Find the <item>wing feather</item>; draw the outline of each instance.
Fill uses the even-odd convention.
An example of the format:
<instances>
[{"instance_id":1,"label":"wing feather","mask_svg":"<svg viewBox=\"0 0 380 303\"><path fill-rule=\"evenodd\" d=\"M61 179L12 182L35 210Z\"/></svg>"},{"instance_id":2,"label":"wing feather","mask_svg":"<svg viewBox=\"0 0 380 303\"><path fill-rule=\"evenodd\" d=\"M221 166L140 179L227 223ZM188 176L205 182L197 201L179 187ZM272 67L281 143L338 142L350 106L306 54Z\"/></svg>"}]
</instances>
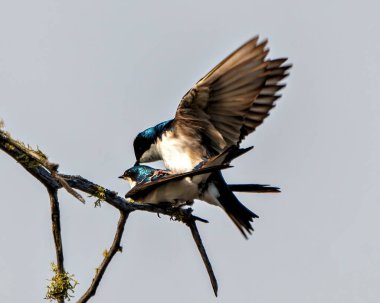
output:
<instances>
[{"instance_id":1,"label":"wing feather","mask_svg":"<svg viewBox=\"0 0 380 303\"><path fill-rule=\"evenodd\" d=\"M232 167L227 164L219 164L215 165L204 167L187 172L183 173L175 174L169 174L161 177L153 181L139 183L126 193L125 198L132 198L138 195L145 194L156 188L169 182L172 182L180 180L186 177L190 177L209 173L221 170Z\"/></svg>"},{"instance_id":2,"label":"wing feather","mask_svg":"<svg viewBox=\"0 0 380 303\"><path fill-rule=\"evenodd\" d=\"M286 76L291 65L284 65L287 59L283 58L271 60L266 58L268 54L267 39L259 43L259 38L255 37L246 43L222 61L199 81L182 99L176 113L175 121L185 127L193 127L192 123L188 123L184 121L196 121L198 129L203 133L197 137L208 138L207 142L213 142L215 151L220 152L227 146L239 144L244 137L255 130L269 114L270 110L274 107L274 102L281 96L276 93L286 85L280 83Z\"/></svg>"}]
</instances>

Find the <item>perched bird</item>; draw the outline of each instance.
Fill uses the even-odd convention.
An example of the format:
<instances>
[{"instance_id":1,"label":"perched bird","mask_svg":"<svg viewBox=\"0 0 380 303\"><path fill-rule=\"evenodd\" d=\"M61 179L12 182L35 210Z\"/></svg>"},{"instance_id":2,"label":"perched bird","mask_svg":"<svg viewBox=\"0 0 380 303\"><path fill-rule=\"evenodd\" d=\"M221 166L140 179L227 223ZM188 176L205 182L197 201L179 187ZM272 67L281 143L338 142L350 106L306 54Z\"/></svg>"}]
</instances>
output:
<instances>
[{"instance_id":1,"label":"perched bird","mask_svg":"<svg viewBox=\"0 0 380 303\"><path fill-rule=\"evenodd\" d=\"M242 149L235 146L231 146L218 155L207 160L201 162L189 172L175 174L168 170L162 170L143 165L136 165L126 170L123 175L119 177L128 181L132 189L124 196L140 203L158 204L161 203L169 203L174 207L193 203L194 199L198 199L214 205L222 207L219 201L220 197L207 191L210 175L215 172L232 167L228 164L235 158L249 151L253 147Z\"/></svg>"},{"instance_id":2,"label":"perched bird","mask_svg":"<svg viewBox=\"0 0 380 303\"><path fill-rule=\"evenodd\" d=\"M226 198L222 195L228 195L230 199L236 199L237 203L231 205L235 207L244 207L236 198L231 191L254 192L279 192L279 188L258 184L243 184L227 185L227 188L220 194L213 183L215 179L210 179L210 175L230 167L229 165L232 160L249 151L252 147L242 149L235 146L230 146L220 154L203 161L194 167L191 171L182 173L174 173L168 170L157 169L144 165L137 164L127 170L119 177L129 182L132 189L124 196L140 203L158 204L162 203L169 204L174 207L193 204L194 199L201 200L213 205L223 208L240 230L245 237L246 235L244 231L237 222L234 215L234 208L228 207L224 207L221 202ZM248 210L250 217L246 219L251 222L253 218L259 217L249 210Z\"/></svg>"},{"instance_id":3,"label":"perched bird","mask_svg":"<svg viewBox=\"0 0 380 303\"><path fill-rule=\"evenodd\" d=\"M210 169L195 169L189 172L174 174L167 170L156 169L145 165L135 165L124 172L122 176L118 177L128 181L132 189L124 196L140 203L155 204L168 203L175 207L181 206L187 204L192 204L194 199L199 198L201 189L210 173L211 172L229 167L219 166L213 167Z\"/></svg>"},{"instance_id":4,"label":"perched bird","mask_svg":"<svg viewBox=\"0 0 380 303\"><path fill-rule=\"evenodd\" d=\"M217 165L209 167L202 167L196 168L189 172L174 174L168 170L163 170L157 169L144 165L135 165L124 172L119 178L123 179L129 182L131 190L124 196L140 203L157 204L168 203L175 207L187 204L192 204L194 199L205 200L202 195L202 190L205 186L210 172L230 168L228 165ZM276 192L280 192L279 188L266 185L256 184L229 184L228 187L231 191L242 192L254 192L259 193ZM205 201L211 204L222 205L219 203L214 203L210 201ZM196 179L192 177L202 175L201 179Z\"/></svg>"},{"instance_id":5,"label":"perched bird","mask_svg":"<svg viewBox=\"0 0 380 303\"><path fill-rule=\"evenodd\" d=\"M138 134L134 141L134 150L136 158L136 164L162 160L166 168L175 173L190 172L199 162L219 154L226 148L234 145L239 146L242 140L257 128L269 114L270 109L274 107L274 103L280 96L277 92L286 85L279 83L288 75L287 71L292 65L285 65L286 58L270 60L266 58L269 51L266 47L267 41L259 42L257 36L246 43L226 58L201 79L184 95L178 107L174 118L151 127ZM232 219L244 236L253 230L250 222L256 216L237 199L228 186L219 171L211 174L206 191L218 197L218 201Z\"/></svg>"},{"instance_id":6,"label":"perched bird","mask_svg":"<svg viewBox=\"0 0 380 303\"><path fill-rule=\"evenodd\" d=\"M156 169L145 165L136 165L126 170L120 178L124 179L129 182L131 189L125 196L141 203L157 204L162 203L169 203L175 207L187 204L192 204L194 199L204 200L209 203L220 206L219 201L212 196L205 195L204 189L207 188L208 178L212 172L219 171L230 167L229 163L231 159L227 157L233 153L239 152L239 156L250 149L239 149L233 147L226 150L217 156L201 162L192 169L191 171L177 174L167 170Z\"/></svg>"}]
</instances>

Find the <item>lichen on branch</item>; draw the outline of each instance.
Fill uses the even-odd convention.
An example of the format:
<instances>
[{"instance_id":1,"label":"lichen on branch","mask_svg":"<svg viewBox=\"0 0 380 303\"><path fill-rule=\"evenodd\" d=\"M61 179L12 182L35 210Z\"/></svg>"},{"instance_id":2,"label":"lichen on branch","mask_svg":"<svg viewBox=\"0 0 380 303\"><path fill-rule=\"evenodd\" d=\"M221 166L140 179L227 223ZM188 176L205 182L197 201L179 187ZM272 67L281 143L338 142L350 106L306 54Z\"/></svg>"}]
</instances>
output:
<instances>
[{"instance_id":1,"label":"lichen on branch","mask_svg":"<svg viewBox=\"0 0 380 303\"><path fill-rule=\"evenodd\" d=\"M45 299L52 301L69 300L74 296L74 291L75 287L79 284L77 280L74 279L74 275L67 272L60 273L56 264L52 262L51 265L51 269L54 274L50 281L50 283L47 287L47 291Z\"/></svg>"}]
</instances>

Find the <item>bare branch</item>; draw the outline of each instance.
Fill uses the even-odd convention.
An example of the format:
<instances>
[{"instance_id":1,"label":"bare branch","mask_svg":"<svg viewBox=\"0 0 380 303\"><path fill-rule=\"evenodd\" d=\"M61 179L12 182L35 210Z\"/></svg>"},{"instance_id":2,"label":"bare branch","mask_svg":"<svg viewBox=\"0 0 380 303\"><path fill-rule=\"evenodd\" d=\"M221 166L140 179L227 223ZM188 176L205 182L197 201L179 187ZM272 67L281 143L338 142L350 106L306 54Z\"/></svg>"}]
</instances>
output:
<instances>
[{"instance_id":1,"label":"bare branch","mask_svg":"<svg viewBox=\"0 0 380 303\"><path fill-rule=\"evenodd\" d=\"M62 241L61 235L60 214L59 204L57 196L57 190L52 189L48 189L50 200L51 211L52 227L53 235L56 248L56 253L57 265L60 272L64 272L64 261Z\"/></svg>"},{"instance_id":2,"label":"bare branch","mask_svg":"<svg viewBox=\"0 0 380 303\"><path fill-rule=\"evenodd\" d=\"M50 182L46 183L46 180L37 177L34 173L34 169L39 167L47 169L50 173L53 179L58 182L61 186L67 190L67 192L83 203L86 203L82 196L71 188L64 179L60 177L58 173L58 169L59 165L54 163L50 162L45 154L39 149L35 150L19 141L15 140L7 133L1 130L0 131L0 148L18 161L22 166L39 180L46 186L56 187Z\"/></svg>"},{"instance_id":3,"label":"bare branch","mask_svg":"<svg viewBox=\"0 0 380 303\"><path fill-rule=\"evenodd\" d=\"M93 196L98 197L99 193L99 188L102 188L102 192L105 196L99 197L107 203L124 212L131 212L136 210L152 212L178 218L185 217L192 217L191 211L179 208L173 208L161 205L156 205L135 203L131 203L121 197L115 192L105 188L80 176L58 174L54 177L52 172L39 162L35 162L31 156L30 150L23 147L19 147L19 145L23 146L23 144L15 144L15 141L7 134L4 131L0 130L0 148L13 158L38 180L48 188L57 189L64 187L59 179L63 180L70 188L80 190ZM206 220L200 218L194 217L196 220L206 222Z\"/></svg>"},{"instance_id":4,"label":"bare branch","mask_svg":"<svg viewBox=\"0 0 380 303\"><path fill-rule=\"evenodd\" d=\"M206 251L204 247L198 230L196 224L195 220L191 217L186 223L189 227L192 233L193 238L201 255L203 261L208 273L214 292L215 296L217 297L218 288L218 284L214 273L210 262L207 255Z\"/></svg>"},{"instance_id":5,"label":"bare branch","mask_svg":"<svg viewBox=\"0 0 380 303\"><path fill-rule=\"evenodd\" d=\"M56 256L58 273L62 275L65 273L64 266L64 260L62 240L61 236L60 213L59 204L57 194L57 189L48 188L48 191L50 199L51 212L52 228L55 245L56 251ZM64 303L64 297L60 297L56 299L60 303Z\"/></svg>"},{"instance_id":6,"label":"bare branch","mask_svg":"<svg viewBox=\"0 0 380 303\"><path fill-rule=\"evenodd\" d=\"M109 264L114 256L117 252L122 250L120 244L123 233L127 218L128 218L129 214L128 212L120 212L120 216L115 235L113 242L109 250L104 252L104 258L101 264L97 270L92 282L89 288L81 298L76 303L83 303L88 302L89 299L96 294L96 291L103 276Z\"/></svg>"},{"instance_id":7,"label":"bare branch","mask_svg":"<svg viewBox=\"0 0 380 303\"><path fill-rule=\"evenodd\" d=\"M83 197L71 187L69 185L56 171L52 171L52 175L62 186L67 192L80 201L80 202L85 203L85 201Z\"/></svg>"}]
</instances>

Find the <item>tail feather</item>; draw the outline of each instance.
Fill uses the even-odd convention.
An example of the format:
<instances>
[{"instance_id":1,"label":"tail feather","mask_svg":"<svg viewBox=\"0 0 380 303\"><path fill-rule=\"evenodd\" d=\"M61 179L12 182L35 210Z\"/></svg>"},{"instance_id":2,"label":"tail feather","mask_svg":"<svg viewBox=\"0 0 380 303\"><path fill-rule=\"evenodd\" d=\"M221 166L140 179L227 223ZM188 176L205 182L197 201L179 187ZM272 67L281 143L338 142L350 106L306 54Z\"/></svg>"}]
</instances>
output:
<instances>
[{"instance_id":1,"label":"tail feather","mask_svg":"<svg viewBox=\"0 0 380 303\"><path fill-rule=\"evenodd\" d=\"M258 218L258 216L243 205L237 198L230 189L223 178L223 177L219 171L211 176L213 182L218 190L219 194L218 200L225 211L246 239L248 238L247 233L251 234L253 230L251 223L254 218Z\"/></svg>"},{"instance_id":2,"label":"tail feather","mask_svg":"<svg viewBox=\"0 0 380 303\"><path fill-rule=\"evenodd\" d=\"M229 189L234 192L244 192L263 193L277 193L281 192L280 188L267 185L257 184L228 184Z\"/></svg>"}]
</instances>

